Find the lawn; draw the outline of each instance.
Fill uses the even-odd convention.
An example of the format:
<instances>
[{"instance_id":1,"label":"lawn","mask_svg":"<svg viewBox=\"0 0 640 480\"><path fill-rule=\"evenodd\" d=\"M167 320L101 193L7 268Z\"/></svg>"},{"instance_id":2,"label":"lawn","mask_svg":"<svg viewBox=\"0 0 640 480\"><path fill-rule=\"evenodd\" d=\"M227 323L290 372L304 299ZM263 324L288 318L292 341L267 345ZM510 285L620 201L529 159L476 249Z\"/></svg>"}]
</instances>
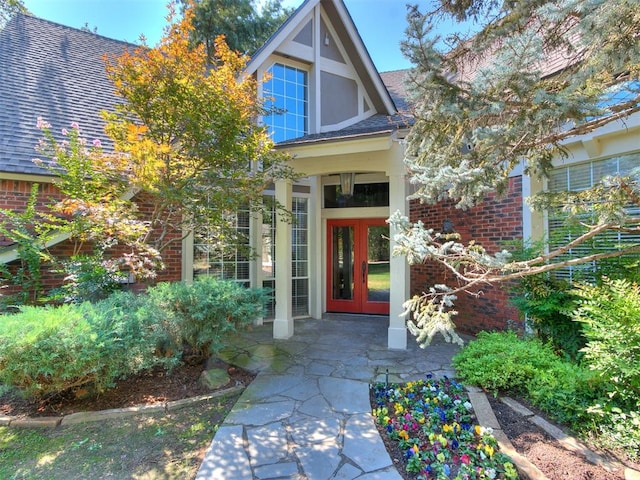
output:
<instances>
[{"instance_id":1,"label":"lawn","mask_svg":"<svg viewBox=\"0 0 640 480\"><path fill-rule=\"evenodd\" d=\"M390 262L370 262L368 265L368 286L370 290L388 290L390 287Z\"/></svg>"},{"instance_id":2,"label":"lawn","mask_svg":"<svg viewBox=\"0 0 640 480\"><path fill-rule=\"evenodd\" d=\"M89 479L116 478L145 479L187 479L194 478L207 448L220 424L239 396L237 394L216 399L167 414L150 414L120 419L86 423L55 428L31 429L0 427L0 478L4 480L17 479L60 479L85 478Z\"/></svg>"}]
</instances>

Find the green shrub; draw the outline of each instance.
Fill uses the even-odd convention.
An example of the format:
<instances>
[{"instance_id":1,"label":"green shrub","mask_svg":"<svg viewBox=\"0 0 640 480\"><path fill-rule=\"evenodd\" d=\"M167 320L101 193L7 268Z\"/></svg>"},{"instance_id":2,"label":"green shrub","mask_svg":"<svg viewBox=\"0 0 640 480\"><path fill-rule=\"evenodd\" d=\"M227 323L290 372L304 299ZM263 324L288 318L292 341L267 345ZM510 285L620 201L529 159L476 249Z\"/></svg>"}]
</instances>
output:
<instances>
[{"instance_id":1,"label":"green shrub","mask_svg":"<svg viewBox=\"0 0 640 480\"><path fill-rule=\"evenodd\" d=\"M94 302L105 298L112 293L120 290L122 286L121 281L126 277L125 273L120 271L117 262L105 259L102 252L98 250L91 255L76 255L65 261L61 262L62 267L57 273L65 274L65 284L51 292L52 299L59 300L65 303L80 303L84 301Z\"/></svg>"},{"instance_id":2,"label":"green shrub","mask_svg":"<svg viewBox=\"0 0 640 480\"><path fill-rule=\"evenodd\" d=\"M600 443L609 447L622 449L632 458L638 458L640 442L640 416L638 407L623 409L611 394L617 382L584 365L570 362L556 355L552 348L536 339L520 339L512 332L488 333L479 333L477 340L470 342L453 360L458 376L467 383L479 386L495 393L499 390L522 395L533 404L557 420L566 424L576 431L591 436L598 435ZM623 354L627 362L632 354ZM630 346L621 344L622 349ZM590 357L588 351L585 360ZM634 368L638 367L637 359Z\"/></svg>"},{"instance_id":3,"label":"green shrub","mask_svg":"<svg viewBox=\"0 0 640 480\"><path fill-rule=\"evenodd\" d=\"M516 286L512 291L511 303L524 315L528 318L535 333L543 342L552 344L556 352L571 359L577 359L581 356L580 351L585 344L585 339L580 325L572 320L570 313L576 301L576 297L571 291L571 286L568 282L551 278L547 273L521 278Z\"/></svg>"},{"instance_id":4,"label":"green shrub","mask_svg":"<svg viewBox=\"0 0 640 480\"><path fill-rule=\"evenodd\" d=\"M640 459L640 396L640 286L625 280L612 280L604 278L600 286L581 286L575 291L580 298L579 306L574 313L573 318L582 324L587 343L583 350L585 354L584 359L590 367L605 382L607 393L605 399L591 407L591 412L599 417L599 430L601 434L601 440L635 453L632 457Z\"/></svg>"},{"instance_id":5,"label":"green shrub","mask_svg":"<svg viewBox=\"0 0 640 480\"><path fill-rule=\"evenodd\" d=\"M175 357L164 357L156 355L158 345L166 335L155 321L143 299L129 293L118 293L94 305L88 303L55 307L22 307L19 313L0 316L0 383L15 387L27 396L40 397L80 387L92 388L99 391L109 388L117 380L159 364L169 367L177 362Z\"/></svg>"},{"instance_id":6,"label":"green shrub","mask_svg":"<svg viewBox=\"0 0 640 480\"><path fill-rule=\"evenodd\" d=\"M580 286L576 291L580 299L579 307L574 311L573 318L582 324L587 343L583 350L585 354L585 361L609 383L611 398L622 406L640 407L640 287L625 280L612 280L604 279L601 286Z\"/></svg>"},{"instance_id":7,"label":"green shrub","mask_svg":"<svg viewBox=\"0 0 640 480\"><path fill-rule=\"evenodd\" d=\"M557 360L552 348L537 339L531 339L526 341L520 340L514 331L505 332L480 332L476 340L471 342L453 358L453 363L459 377L467 383L480 386L495 393L501 390L510 390L520 392L526 392L526 386L538 372L550 369Z\"/></svg>"},{"instance_id":8,"label":"green shrub","mask_svg":"<svg viewBox=\"0 0 640 480\"><path fill-rule=\"evenodd\" d=\"M569 425L576 430L584 430L584 426L594 422L589 412L590 406L599 401L605 396L604 383L594 372L577 364L558 359L549 370L539 370L526 385L526 393L529 401L561 422Z\"/></svg>"},{"instance_id":9,"label":"green shrub","mask_svg":"<svg viewBox=\"0 0 640 480\"><path fill-rule=\"evenodd\" d=\"M176 349L185 348L187 354L205 358L225 347L225 336L246 327L263 315L266 296L263 289L248 289L234 282L218 280L212 277L203 277L198 279L191 285L180 283L162 283L148 290L150 301L156 305L167 314L168 324L172 324L170 329L173 333L173 343Z\"/></svg>"}]
</instances>

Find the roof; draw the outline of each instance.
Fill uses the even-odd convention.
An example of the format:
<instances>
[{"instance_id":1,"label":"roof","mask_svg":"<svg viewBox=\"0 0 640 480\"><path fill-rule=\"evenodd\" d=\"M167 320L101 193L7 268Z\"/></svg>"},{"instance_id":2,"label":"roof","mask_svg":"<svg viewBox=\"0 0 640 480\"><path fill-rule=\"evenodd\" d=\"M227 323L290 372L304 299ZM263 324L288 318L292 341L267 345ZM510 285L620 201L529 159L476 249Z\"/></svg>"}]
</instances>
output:
<instances>
[{"instance_id":1,"label":"roof","mask_svg":"<svg viewBox=\"0 0 640 480\"><path fill-rule=\"evenodd\" d=\"M25 14L17 14L0 33L0 172L40 175L49 175L49 171L33 163L33 158L38 157L35 147L43 136L36 125L38 116L51 123L53 133L62 141L60 131L74 122L79 123L83 135L90 140L98 138L107 149L112 144L104 132L104 123L100 115L103 110L112 111L121 99L114 94L113 87L105 72L104 55L120 55L124 50L137 47L132 44L108 38L89 32L69 27ZM393 132L408 125L410 119L407 115L403 79L406 69L379 74L374 70L400 113L374 115L362 121L339 130L307 136L281 143L278 146L305 144Z\"/></svg>"},{"instance_id":2,"label":"roof","mask_svg":"<svg viewBox=\"0 0 640 480\"><path fill-rule=\"evenodd\" d=\"M104 132L104 123L100 115L101 110L112 111L119 98L115 96L111 82L107 79L103 54L121 55L125 49L136 47L131 44L55 23L25 14L16 14L0 32L0 171L27 174L48 174L47 170L35 165L31 160L38 155L34 149L42 135L36 126L37 118L41 117L52 125L52 132L58 136L62 128L69 128L71 122L79 122L83 135L90 139L99 138L104 146L110 143Z\"/></svg>"}]
</instances>

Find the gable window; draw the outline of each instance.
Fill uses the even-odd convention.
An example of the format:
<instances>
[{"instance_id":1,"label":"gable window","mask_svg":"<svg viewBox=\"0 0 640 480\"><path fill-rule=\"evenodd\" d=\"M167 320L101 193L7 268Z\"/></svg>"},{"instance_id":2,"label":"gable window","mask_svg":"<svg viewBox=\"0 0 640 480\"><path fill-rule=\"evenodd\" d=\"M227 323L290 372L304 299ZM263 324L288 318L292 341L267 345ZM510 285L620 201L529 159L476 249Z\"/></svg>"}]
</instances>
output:
<instances>
[{"instance_id":1,"label":"gable window","mask_svg":"<svg viewBox=\"0 0 640 480\"><path fill-rule=\"evenodd\" d=\"M277 143L303 136L308 133L308 73L302 69L282 64L276 63L268 70L269 80L263 84L265 100L265 106L270 112L264 115L263 120L271 132L273 141Z\"/></svg>"}]
</instances>

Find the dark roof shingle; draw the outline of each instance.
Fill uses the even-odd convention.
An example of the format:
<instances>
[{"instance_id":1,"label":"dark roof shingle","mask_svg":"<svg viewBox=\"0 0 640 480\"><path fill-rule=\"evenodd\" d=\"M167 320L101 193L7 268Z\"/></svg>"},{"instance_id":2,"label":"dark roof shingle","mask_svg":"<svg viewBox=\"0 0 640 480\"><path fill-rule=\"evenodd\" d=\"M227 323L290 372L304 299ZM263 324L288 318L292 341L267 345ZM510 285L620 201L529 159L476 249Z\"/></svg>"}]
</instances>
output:
<instances>
[{"instance_id":1,"label":"dark roof shingle","mask_svg":"<svg viewBox=\"0 0 640 480\"><path fill-rule=\"evenodd\" d=\"M73 121L79 123L83 135L90 140L98 138L108 150L111 143L104 131L104 123L100 115L101 110L113 111L116 104L123 101L113 93L113 86L107 77L103 58L105 54L118 56L135 45L58 24L24 14L17 14L0 33L0 172L28 174L49 174L45 168L35 165L32 160L40 155L34 150L42 135L36 126L38 116L52 124L52 132L61 140L61 128L68 128ZM355 124L336 131L311 135L278 144L282 146L311 143L384 133L390 133L409 124L403 81L406 69L392 72L381 73L381 77L399 111L396 115L376 114Z\"/></svg>"},{"instance_id":2,"label":"dark roof shingle","mask_svg":"<svg viewBox=\"0 0 640 480\"><path fill-rule=\"evenodd\" d=\"M58 136L61 128L69 128L71 122L78 122L84 136L91 140L98 137L105 146L110 144L104 132L104 123L100 115L101 110L113 110L116 103L121 100L113 93L113 86L106 76L103 54L120 55L127 49L133 49L134 45L58 24L24 14L17 14L0 32L0 171L13 173L48 174L46 170L33 164L32 159L38 156L34 149L42 135L36 126L37 118L41 117L52 124L52 132Z\"/></svg>"}]
</instances>

